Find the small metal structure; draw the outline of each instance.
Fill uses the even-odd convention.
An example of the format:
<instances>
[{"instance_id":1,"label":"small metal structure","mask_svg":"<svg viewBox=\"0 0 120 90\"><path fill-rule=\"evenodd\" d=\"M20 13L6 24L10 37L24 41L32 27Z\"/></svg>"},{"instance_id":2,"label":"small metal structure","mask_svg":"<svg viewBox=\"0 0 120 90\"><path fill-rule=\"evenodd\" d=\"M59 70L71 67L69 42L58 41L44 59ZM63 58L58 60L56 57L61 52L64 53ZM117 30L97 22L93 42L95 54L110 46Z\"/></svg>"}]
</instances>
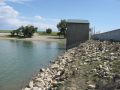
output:
<instances>
[{"instance_id":1,"label":"small metal structure","mask_svg":"<svg viewBox=\"0 0 120 90\"><path fill-rule=\"evenodd\" d=\"M66 48L67 50L76 46L83 42L84 42L89 39L89 21L87 20L81 20L69 19L67 20L66 21L67 25L66 38Z\"/></svg>"}]
</instances>

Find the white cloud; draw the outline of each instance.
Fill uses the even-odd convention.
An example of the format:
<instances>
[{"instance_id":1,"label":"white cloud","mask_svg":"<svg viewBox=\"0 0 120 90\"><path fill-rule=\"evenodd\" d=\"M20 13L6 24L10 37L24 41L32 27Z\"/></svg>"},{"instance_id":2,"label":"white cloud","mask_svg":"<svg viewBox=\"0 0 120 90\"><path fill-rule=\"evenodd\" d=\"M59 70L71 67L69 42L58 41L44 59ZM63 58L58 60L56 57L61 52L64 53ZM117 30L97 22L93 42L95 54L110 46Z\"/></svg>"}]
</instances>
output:
<instances>
[{"instance_id":1,"label":"white cloud","mask_svg":"<svg viewBox=\"0 0 120 90\"><path fill-rule=\"evenodd\" d=\"M12 27L15 27L13 28L20 26L18 25L22 25L19 19L18 20L19 12L15 10L11 7L7 5L3 6L1 6L0 9L0 28L4 26L5 29L8 29ZM7 27L9 26L9 28Z\"/></svg>"},{"instance_id":2,"label":"white cloud","mask_svg":"<svg viewBox=\"0 0 120 90\"><path fill-rule=\"evenodd\" d=\"M41 20L44 18L40 16L35 16L36 19Z\"/></svg>"},{"instance_id":3,"label":"white cloud","mask_svg":"<svg viewBox=\"0 0 120 90\"><path fill-rule=\"evenodd\" d=\"M3 1L5 0L0 0L0 6L6 5L7 4Z\"/></svg>"},{"instance_id":4,"label":"white cloud","mask_svg":"<svg viewBox=\"0 0 120 90\"><path fill-rule=\"evenodd\" d=\"M4 2L2 1L4 0L0 0L0 3Z\"/></svg>"},{"instance_id":5,"label":"white cloud","mask_svg":"<svg viewBox=\"0 0 120 90\"><path fill-rule=\"evenodd\" d=\"M3 6L1 6L0 9L0 16L9 17L17 17L19 14L19 12L15 10L11 7L7 5Z\"/></svg>"},{"instance_id":6,"label":"white cloud","mask_svg":"<svg viewBox=\"0 0 120 90\"><path fill-rule=\"evenodd\" d=\"M52 28L54 30L58 29L56 27L56 25L57 19L47 19L40 16L26 17L20 15L20 12L19 12L12 7L6 4L2 4L1 6L0 4L0 29L14 29L18 28L18 27L23 25L24 26L29 25L33 25L37 27L41 30L45 30L47 28Z\"/></svg>"}]
</instances>

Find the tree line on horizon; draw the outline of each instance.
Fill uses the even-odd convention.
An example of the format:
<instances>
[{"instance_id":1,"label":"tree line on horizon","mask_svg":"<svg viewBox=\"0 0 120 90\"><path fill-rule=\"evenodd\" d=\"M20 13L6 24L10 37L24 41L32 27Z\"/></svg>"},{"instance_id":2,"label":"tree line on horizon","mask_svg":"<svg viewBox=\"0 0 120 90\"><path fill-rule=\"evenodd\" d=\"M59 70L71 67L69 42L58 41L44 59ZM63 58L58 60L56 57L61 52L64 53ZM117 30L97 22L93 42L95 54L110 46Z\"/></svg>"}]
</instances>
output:
<instances>
[{"instance_id":1,"label":"tree line on horizon","mask_svg":"<svg viewBox=\"0 0 120 90\"><path fill-rule=\"evenodd\" d=\"M15 30L11 31L11 36L16 37L30 38L32 37L34 33L36 33L38 28L32 25L28 25L26 26L22 26ZM57 25L58 31L60 31L56 34L60 37L61 36L63 36L65 39L66 35L66 21L65 20L61 20ZM47 28L46 31L47 34L51 34L52 33L52 29L51 28Z\"/></svg>"},{"instance_id":2,"label":"tree line on horizon","mask_svg":"<svg viewBox=\"0 0 120 90\"><path fill-rule=\"evenodd\" d=\"M39 28L32 26L34 25L28 25L26 26L22 26L17 29L12 31L11 34L11 36L14 36L26 38L31 38L36 31L37 33L37 29Z\"/></svg>"}]
</instances>

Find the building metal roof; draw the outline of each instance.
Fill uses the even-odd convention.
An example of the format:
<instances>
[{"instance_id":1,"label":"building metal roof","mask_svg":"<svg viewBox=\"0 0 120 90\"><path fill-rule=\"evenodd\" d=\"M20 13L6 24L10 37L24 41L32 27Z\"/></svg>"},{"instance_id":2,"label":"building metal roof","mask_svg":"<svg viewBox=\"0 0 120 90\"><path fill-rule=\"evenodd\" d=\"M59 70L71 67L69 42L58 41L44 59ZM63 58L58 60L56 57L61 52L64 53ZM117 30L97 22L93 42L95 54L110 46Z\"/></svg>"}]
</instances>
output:
<instances>
[{"instance_id":1,"label":"building metal roof","mask_svg":"<svg viewBox=\"0 0 120 90\"><path fill-rule=\"evenodd\" d=\"M67 19L66 22L69 23L89 23L89 21L87 20L73 19Z\"/></svg>"}]
</instances>

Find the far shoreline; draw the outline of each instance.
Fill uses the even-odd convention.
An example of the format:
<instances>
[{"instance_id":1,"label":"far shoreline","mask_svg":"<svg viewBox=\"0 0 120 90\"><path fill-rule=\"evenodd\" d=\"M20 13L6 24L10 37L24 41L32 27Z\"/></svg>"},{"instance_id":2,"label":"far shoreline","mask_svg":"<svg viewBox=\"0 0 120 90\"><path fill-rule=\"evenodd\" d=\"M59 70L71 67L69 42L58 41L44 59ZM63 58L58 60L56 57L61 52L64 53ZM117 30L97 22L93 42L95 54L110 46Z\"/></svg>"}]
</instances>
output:
<instances>
[{"instance_id":1,"label":"far shoreline","mask_svg":"<svg viewBox=\"0 0 120 90\"><path fill-rule=\"evenodd\" d=\"M0 40L15 40L28 41L40 41L53 42L64 42L67 40L59 38L59 36L43 35L36 35L36 34L31 38L24 38L10 37L10 35L9 37L10 33L0 33Z\"/></svg>"}]
</instances>

